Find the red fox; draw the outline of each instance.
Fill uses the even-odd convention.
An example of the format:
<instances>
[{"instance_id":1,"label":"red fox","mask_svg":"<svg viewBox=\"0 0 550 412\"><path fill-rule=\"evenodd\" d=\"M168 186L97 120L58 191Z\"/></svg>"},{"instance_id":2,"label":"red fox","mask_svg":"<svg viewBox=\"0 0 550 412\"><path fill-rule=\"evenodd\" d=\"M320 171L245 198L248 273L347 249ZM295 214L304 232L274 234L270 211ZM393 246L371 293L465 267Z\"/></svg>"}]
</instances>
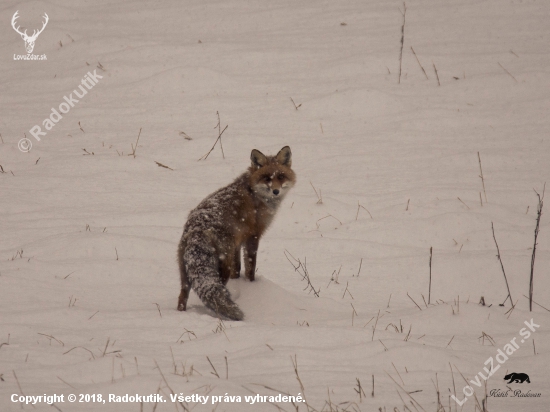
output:
<instances>
[{"instance_id":1,"label":"red fox","mask_svg":"<svg viewBox=\"0 0 550 412\"><path fill-rule=\"evenodd\" d=\"M270 224L281 202L296 181L296 177L291 167L291 149L286 145L274 156L266 156L254 148L251 153L251 166L232 183L208 196L189 214L178 249L178 260L181 278L181 291L178 302L178 311L185 311L191 287L207 307L232 320L242 320L245 315L231 299L228 291L225 286L230 278L239 278L241 268L241 248L243 249L244 273L247 279L253 281L255 277L256 259L259 240Z\"/></svg>"}]
</instances>

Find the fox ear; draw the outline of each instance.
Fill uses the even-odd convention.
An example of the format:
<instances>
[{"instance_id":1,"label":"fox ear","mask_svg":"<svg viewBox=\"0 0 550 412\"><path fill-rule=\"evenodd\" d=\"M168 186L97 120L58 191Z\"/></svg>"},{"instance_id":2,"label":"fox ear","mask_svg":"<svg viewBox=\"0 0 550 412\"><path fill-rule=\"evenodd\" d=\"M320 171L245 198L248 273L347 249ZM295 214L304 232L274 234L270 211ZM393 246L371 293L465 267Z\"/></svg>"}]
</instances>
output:
<instances>
[{"instance_id":1,"label":"fox ear","mask_svg":"<svg viewBox=\"0 0 550 412\"><path fill-rule=\"evenodd\" d=\"M280 150L276 156L276 159L279 164L291 167L291 156L292 154L289 146L285 146Z\"/></svg>"},{"instance_id":2,"label":"fox ear","mask_svg":"<svg viewBox=\"0 0 550 412\"><path fill-rule=\"evenodd\" d=\"M251 158L252 166L255 167L259 168L267 164L267 159L265 155L259 151L255 149L253 149L251 153Z\"/></svg>"}]
</instances>

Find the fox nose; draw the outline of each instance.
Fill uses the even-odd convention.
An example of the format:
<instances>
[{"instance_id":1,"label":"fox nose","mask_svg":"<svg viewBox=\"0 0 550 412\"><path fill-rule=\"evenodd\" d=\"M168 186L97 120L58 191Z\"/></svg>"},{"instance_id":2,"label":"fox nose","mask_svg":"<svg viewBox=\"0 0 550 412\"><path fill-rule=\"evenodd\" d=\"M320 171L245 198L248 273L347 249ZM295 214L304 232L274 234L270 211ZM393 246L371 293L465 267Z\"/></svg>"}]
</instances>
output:
<instances>
[{"instance_id":1,"label":"fox nose","mask_svg":"<svg viewBox=\"0 0 550 412\"><path fill-rule=\"evenodd\" d=\"M274 189L273 192L274 195L278 195L279 194L279 190L278 189Z\"/></svg>"}]
</instances>

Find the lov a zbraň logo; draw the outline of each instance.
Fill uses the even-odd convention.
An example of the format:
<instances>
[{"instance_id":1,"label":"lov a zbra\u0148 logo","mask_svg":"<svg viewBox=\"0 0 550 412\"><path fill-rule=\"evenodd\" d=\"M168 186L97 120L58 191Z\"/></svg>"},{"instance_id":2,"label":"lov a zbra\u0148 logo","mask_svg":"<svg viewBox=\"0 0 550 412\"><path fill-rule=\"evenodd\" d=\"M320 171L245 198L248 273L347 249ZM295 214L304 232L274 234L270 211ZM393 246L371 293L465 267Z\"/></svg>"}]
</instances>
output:
<instances>
[{"instance_id":1,"label":"lov a zbra\u0148 logo","mask_svg":"<svg viewBox=\"0 0 550 412\"><path fill-rule=\"evenodd\" d=\"M483 363L491 368L484 367L485 376L481 370L473 380L472 378L463 389L464 398L461 400L454 395L450 397L460 406L467 402L468 398L474 395L474 389L469 383L478 387L482 386L481 378L486 381L499 369L520 346L516 341L517 337L513 337L502 349L498 349L495 357L490 357ZM533 319L524 322L526 328L522 328L519 332L521 338L520 342L523 343L541 326L534 323ZM517 382L522 383L525 381L530 382L528 375L523 373L512 373L505 376L506 379L511 381L508 383ZM489 396L498 396L507 397L507 393L503 395L499 394L499 390L492 390ZM521 396L521 391L517 392L515 396ZM530 397L536 395L526 394ZM498 363L493 362L495 358Z\"/></svg>"},{"instance_id":2,"label":"lov a zbra\u0148 logo","mask_svg":"<svg viewBox=\"0 0 550 412\"><path fill-rule=\"evenodd\" d=\"M17 10L13 15L11 23L14 30L19 34L20 34L25 43L25 46L27 53L26 55L18 55L14 54L14 60L45 60L47 59L45 54L41 55L36 55L32 53L34 49L36 40L41 33L45 28L49 20L48 14L44 13L44 20L42 28L38 30L33 30L33 34L29 36L26 29L22 31L16 21L19 16Z\"/></svg>"}]
</instances>

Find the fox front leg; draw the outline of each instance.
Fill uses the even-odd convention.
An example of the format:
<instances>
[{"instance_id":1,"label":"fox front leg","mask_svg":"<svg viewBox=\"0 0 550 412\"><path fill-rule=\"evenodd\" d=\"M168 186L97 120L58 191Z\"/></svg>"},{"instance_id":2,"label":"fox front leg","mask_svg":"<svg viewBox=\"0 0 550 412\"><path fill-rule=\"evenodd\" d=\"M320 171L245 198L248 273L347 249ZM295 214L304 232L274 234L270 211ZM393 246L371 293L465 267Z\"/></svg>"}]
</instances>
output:
<instances>
[{"instance_id":1,"label":"fox front leg","mask_svg":"<svg viewBox=\"0 0 550 412\"><path fill-rule=\"evenodd\" d=\"M234 262L233 260L234 266L234 271L232 275L232 278L238 278L240 277L241 265L241 247L239 246L235 251Z\"/></svg>"},{"instance_id":2,"label":"fox front leg","mask_svg":"<svg viewBox=\"0 0 550 412\"><path fill-rule=\"evenodd\" d=\"M251 236L246 242L244 251L245 275L250 281L254 281L255 277L256 263L257 252L259 244L259 236Z\"/></svg>"},{"instance_id":3,"label":"fox front leg","mask_svg":"<svg viewBox=\"0 0 550 412\"><path fill-rule=\"evenodd\" d=\"M190 290L190 285L189 281L187 277L185 266L183 262L180 263L181 287L181 291L179 296L177 309L180 311L186 311L186 308Z\"/></svg>"}]
</instances>

